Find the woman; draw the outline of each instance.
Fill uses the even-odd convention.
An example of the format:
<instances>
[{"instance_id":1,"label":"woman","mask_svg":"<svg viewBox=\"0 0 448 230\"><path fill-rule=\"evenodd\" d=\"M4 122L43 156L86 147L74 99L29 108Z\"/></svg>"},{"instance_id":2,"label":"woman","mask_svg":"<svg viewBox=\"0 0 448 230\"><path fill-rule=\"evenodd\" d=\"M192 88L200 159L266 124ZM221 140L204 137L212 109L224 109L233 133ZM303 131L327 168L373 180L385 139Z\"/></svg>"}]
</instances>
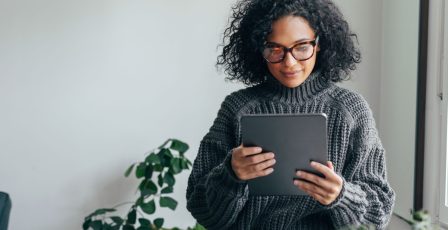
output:
<instances>
[{"instance_id":1,"label":"woman","mask_svg":"<svg viewBox=\"0 0 448 230\"><path fill-rule=\"evenodd\" d=\"M252 87L235 92L226 97L211 128L202 141L189 179L187 193L187 208L199 223L210 229L333 229L356 225L373 225L378 229L385 229L390 218L395 196L386 178L385 152L380 142L371 110L361 95L333 84L344 80L360 61L360 54L352 39L356 37L350 30L340 11L331 0L241 0L233 9L233 18L224 35L226 43L218 60L218 65L222 65L231 80L238 80ZM268 175L273 172L275 153L269 152L264 153L260 147L242 147L239 129L239 120L243 114L294 114L298 113L325 113L328 117L328 161L326 165L312 162L311 166L323 174L324 178L300 171L296 172L298 177L304 179L290 182L309 195L303 196L250 196L246 180Z\"/></svg>"}]
</instances>

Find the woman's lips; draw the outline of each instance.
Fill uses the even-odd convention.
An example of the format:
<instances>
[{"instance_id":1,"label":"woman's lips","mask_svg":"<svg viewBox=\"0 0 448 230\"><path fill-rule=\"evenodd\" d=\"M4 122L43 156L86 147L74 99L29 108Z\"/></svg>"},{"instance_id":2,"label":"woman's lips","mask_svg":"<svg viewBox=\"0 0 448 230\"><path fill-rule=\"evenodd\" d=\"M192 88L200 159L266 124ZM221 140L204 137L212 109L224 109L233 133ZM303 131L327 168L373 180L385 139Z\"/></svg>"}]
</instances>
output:
<instances>
[{"instance_id":1,"label":"woman's lips","mask_svg":"<svg viewBox=\"0 0 448 230\"><path fill-rule=\"evenodd\" d=\"M281 71L282 74L286 77L294 77L300 73L302 71L300 70L298 71L286 71L288 72L284 71L286 72Z\"/></svg>"}]
</instances>

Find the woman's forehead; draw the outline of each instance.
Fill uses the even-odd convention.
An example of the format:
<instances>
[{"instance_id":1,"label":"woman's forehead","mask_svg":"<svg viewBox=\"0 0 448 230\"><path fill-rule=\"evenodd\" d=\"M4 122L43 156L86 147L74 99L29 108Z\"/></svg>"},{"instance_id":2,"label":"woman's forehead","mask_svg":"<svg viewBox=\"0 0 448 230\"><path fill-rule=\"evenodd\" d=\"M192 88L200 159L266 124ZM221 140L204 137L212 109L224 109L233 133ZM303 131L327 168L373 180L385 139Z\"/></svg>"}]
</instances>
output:
<instances>
[{"instance_id":1,"label":"woman's forehead","mask_svg":"<svg viewBox=\"0 0 448 230\"><path fill-rule=\"evenodd\" d=\"M272 27L272 32L267 36L267 41L272 42L283 45L288 46L301 41L311 40L315 38L315 34L313 30L309 25L309 24L304 18L296 16L284 16L273 22Z\"/></svg>"}]
</instances>

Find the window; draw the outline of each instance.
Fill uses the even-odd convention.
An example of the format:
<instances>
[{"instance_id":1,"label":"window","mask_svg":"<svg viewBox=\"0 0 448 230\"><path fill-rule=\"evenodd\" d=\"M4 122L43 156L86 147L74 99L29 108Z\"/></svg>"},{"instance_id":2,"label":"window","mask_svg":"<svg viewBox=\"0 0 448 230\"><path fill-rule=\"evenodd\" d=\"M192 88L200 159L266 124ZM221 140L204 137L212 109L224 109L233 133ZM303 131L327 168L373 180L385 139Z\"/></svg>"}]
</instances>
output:
<instances>
[{"instance_id":1,"label":"window","mask_svg":"<svg viewBox=\"0 0 448 230\"><path fill-rule=\"evenodd\" d=\"M441 94L440 95L441 102L440 107L441 120L440 123L441 131L440 135L441 139L440 143L441 143L440 151L442 154L440 164L440 191L439 214L439 221L448 226L448 57L448 5L446 2L444 5L444 14L443 27L443 48L441 62L441 69L440 74L441 80L439 85Z\"/></svg>"}]
</instances>

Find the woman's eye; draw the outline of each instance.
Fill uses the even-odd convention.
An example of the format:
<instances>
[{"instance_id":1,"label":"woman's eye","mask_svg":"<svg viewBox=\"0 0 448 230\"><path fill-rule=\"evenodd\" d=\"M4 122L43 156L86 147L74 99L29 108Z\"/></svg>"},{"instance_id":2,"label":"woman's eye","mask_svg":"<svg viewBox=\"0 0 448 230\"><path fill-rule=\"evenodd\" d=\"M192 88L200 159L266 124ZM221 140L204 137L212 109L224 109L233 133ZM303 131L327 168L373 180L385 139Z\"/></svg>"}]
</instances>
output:
<instances>
[{"instance_id":1,"label":"woman's eye","mask_svg":"<svg viewBox=\"0 0 448 230\"><path fill-rule=\"evenodd\" d=\"M278 51L282 50L281 47L273 46L269 48L272 50L270 51Z\"/></svg>"},{"instance_id":2,"label":"woman's eye","mask_svg":"<svg viewBox=\"0 0 448 230\"><path fill-rule=\"evenodd\" d=\"M300 46L294 48L294 49L299 52L306 52L308 50L309 46L305 45Z\"/></svg>"},{"instance_id":3,"label":"woman's eye","mask_svg":"<svg viewBox=\"0 0 448 230\"><path fill-rule=\"evenodd\" d=\"M283 52L283 49L279 47L271 47L270 49L271 53L275 53L274 54Z\"/></svg>"}]
</instances>

